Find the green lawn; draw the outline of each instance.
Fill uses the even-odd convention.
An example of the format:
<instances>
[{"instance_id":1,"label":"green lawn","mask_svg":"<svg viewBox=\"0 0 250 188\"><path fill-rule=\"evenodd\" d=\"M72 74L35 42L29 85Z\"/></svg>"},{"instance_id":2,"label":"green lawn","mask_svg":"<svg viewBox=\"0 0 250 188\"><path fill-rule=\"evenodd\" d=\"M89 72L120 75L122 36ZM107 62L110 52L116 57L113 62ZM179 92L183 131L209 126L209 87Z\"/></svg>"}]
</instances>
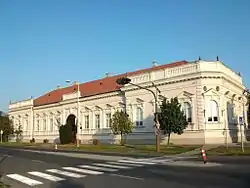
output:
<instances>
[{"instance_id":1,"label":"green lawn","mask_svg":"<svg viewBox=\"0 0 250 188\"><path fill-rule=\"evenodd\" d=\"M217 155L216 156L220 155L221 156L250 156L250 147L246 147L245 146L244 151L243 153L240 146L234 147L230 147L226 148L225 146L221 146L216 148L215 148L208 151L207 150L207 155L213 156Z\"/></svg>"},{"instance_id":2,"label":"green lawn","mask_svg":"<svg viewBox=\"0 0 250 188\"><path fill-rule=\"evenodd\" d=\"M181 153L196 149L196 148L201 146L187 146L189 145L183 146L169 146L169 147L161 145L160 149L160 153L156 153L156 150L154 145L126 145L124 146L111 144L91 145L93 144L86 145L82 145L78 148L74 145L72 144L68 144L70 145L58 145L58 149L68 150L75 151L83 151L94 152L113 153L129 154L148 155L162 155L160 154L172 155ZM4 144L0 144L0 146L15 147L36 148L36 149L43 148L50 149L54 150L54 146L53 144L49 144L33 143L35 144L27 143L2 143Z\"/></svg>"}]
</instances>

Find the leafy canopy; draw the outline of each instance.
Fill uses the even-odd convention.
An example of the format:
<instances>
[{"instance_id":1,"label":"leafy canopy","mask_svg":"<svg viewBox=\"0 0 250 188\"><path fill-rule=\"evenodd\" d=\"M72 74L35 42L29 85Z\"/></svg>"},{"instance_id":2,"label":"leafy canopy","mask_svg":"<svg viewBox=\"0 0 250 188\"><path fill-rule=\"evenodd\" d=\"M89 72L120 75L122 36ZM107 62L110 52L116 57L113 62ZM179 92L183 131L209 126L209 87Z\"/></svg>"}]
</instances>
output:
<instances>
[{"instance_id":1,"label":"leafy canopy","mask_svg":"<svg viewBox=\"0 0 250 188\"><path fill-rule=\"evenodd\" d=\"M111 122L111 129L113 133L114 134L116 135L121 134L119 135L127 134L131 133L133 128L133 123L125 112L121 111L116 111L113 115Z\"/></svg>"},{"instance_id":2,"label":"leafy canopy","mask_svg":"<svg viewBox=\"0 0 250 188\"><path fill-rule=\"evenodd\" d=\"M163 101L160 107L160 113L158 114L160 126L160 129L163 130L164 134L168 134L170 136L171 133L182 134L186 128L188 124L186 117L184 113L181 109L181 105L178 101L178 99L176 96L175 98L171 98L168 102L165 98Z\"/></svg>"},{"instance_id":3,"label":"leafy canopy","mask_svg":"<svg viewBox=\"0 0 250 188\"><path fill-rule=\"evenodd\" d=\"M0 130L4 131L2 132L4 133L2 134L7 136L13 134L13 124L12 122L7 115L4 115L1 111L0 114Z\"/></svg>"}]
</instances>

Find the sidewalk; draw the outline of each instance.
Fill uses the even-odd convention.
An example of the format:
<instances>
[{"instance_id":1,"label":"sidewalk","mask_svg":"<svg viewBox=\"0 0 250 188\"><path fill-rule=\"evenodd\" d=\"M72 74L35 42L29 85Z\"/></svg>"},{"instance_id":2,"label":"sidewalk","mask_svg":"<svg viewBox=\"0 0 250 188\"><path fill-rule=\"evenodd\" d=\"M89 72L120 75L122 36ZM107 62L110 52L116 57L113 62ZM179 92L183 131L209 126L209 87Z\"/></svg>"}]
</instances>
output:
<instances>
[{"instance_id":1,"label":"sidewalk","mask_svg":"<svg viewBox=\"0 0 250 188\"><path fill-rule=\"evenodd\" d=\"M155 153L156 154L138 153L132 153L126 152L128 153L123 153L107 152L103 151L99 152L97 151L75 150L63 149L59 148L61 149L57 149L57 152L69 153L78 154L87 154L94 155L111 156L118 156L138 158L144 158L157 157L164 156L164 154L160 153L159 154ZM0 146L0 148L6 148L8 149L23 150L38 151L53 152L56 150L53 148L38 148L34 147L30 148L26 147L12 147Z\"/></svg>"},{"instance_id":2,"label":"sidewalk","mask_svg":"<svg viewBox=\"0 0 250 188\"><path fill-rule=\"evenodd\" d=\"M127 160L135 160L135 158L123 156L102 155L94 154L75 153L66 152L54 151L40 151L36 150L22 149L18 149L20 150L28 152L31 152L45 154L55 155L71 157L76 158L92 159L101 160L110 161L126 159Z\"/></svg>"}]
</instances>

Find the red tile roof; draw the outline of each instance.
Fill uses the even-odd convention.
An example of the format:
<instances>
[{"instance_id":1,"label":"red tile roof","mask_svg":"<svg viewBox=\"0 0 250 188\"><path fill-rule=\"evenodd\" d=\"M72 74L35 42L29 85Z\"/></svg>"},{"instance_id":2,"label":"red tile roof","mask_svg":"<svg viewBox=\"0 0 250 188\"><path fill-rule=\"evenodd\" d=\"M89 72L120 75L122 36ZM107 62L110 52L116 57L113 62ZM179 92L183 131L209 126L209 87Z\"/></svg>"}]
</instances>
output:
<instances>
[{"instance_id":1,"label":"red tile roof","mask_svg":"<svg viewBox=\"0 0 250 188\"><path fill-rule=\"evenodd\" d=\"M125 74L117 75L103 78L103 79L96 80L80 84L80 88L81 96L84 97L100 94L116 91L120 88L118 84L116 84L116 79L123 76L127 75L128 77L144 73L162 69L174 67L183 65L189 63L186 61L181 61L179 62L178 62L156 66L150 68L139 70ZM64 94L69 94L77 91L77 85L73 85L68 87L54 90L42 96L41 96L34 100L34 106L38 106L56 103L61 101Z\"/></svg>"}]
</instances>

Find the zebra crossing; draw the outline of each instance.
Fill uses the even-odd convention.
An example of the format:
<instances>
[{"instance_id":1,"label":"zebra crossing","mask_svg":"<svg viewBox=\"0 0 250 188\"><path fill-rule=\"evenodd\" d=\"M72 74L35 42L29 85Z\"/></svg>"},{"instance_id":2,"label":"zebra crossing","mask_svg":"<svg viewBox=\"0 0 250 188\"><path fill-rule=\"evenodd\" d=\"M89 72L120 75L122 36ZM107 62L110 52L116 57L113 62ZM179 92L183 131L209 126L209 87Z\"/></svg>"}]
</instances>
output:
<instances>
[{"instance_id":1,"label":"zebra crossing","mask_svg":"<svg viewBox=\"0 0 250 188\"><path fill-rule=\"evenodd\" d=\"M60 167L59 169L53 168L49 169L45 169L44 172L36 171L24 172L30 176L28 177L24 175L13 173L14 174L9 174L5 175L10 179L32 187L32 186L36 186L43 185L45 180L53 182L58 182L66 180L68 178L78 178L78 179L87 177L89 175L100 175L105 173L109 173L116 172L120 170L124 170L136 168L141 167L148 165L152 165L156 164L156 163L148 161L130 160L120 160L116 161L110 161L103 163L93 163L88 165L66 166Z\"/></svg>"}]
</instances>

